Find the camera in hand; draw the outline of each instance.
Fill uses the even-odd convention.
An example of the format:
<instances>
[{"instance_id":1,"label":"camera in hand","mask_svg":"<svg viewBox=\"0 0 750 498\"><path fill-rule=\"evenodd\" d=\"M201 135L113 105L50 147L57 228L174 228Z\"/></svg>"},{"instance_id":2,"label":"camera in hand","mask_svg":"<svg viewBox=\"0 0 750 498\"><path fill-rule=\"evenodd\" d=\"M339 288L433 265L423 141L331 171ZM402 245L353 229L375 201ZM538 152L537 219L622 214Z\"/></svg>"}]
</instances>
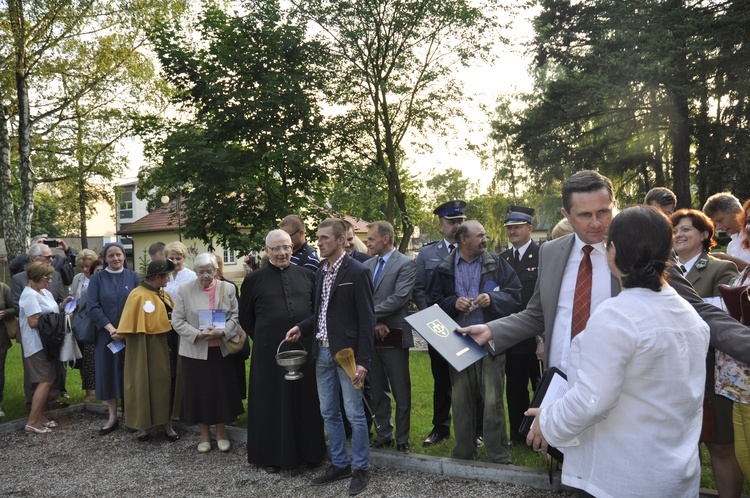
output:
<instances>
[{"instance_id":1,"label":"camera in hand","mask_svg":"<svg viewBox=\"0 0 750 498\"><path fill-rule=\"evenodd\" d=\"M59 244L57 240L46 240L42 243L44 244L51 248L55 248L58 247Z\"/></svg>"}]
</instances>

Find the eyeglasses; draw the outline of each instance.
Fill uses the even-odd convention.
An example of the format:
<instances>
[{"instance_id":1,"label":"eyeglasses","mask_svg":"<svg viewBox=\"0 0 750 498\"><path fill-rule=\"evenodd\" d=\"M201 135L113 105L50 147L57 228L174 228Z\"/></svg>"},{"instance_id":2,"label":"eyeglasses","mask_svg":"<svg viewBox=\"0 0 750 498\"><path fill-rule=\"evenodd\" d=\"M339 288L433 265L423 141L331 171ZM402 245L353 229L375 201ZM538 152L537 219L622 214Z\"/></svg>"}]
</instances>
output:
<instances>
[{"instance_id":1,"label":"eyeglasses","mask_svg":"<svg viewBox=\"0 0 750 498\"><path fill-rule=\"evenodd\" d=\"M289 245L282 245L280 246L276 246L269 249L273 253L278 253L282 251L287 252L285 251L290 251L293 247Z\"/></svg>"},{"instance_id":2,"label":"eyeglasses","mask_svg":"<svg viewBox=\"0 0 750 498\"><path fill-rule=\"evenodd\" d=\"M42 256L44 255L40 256L41 257L49 261L49 260L53 260L54 259L54 255L52 255Z\"/></svg>"},{"instance_id":3,"label":"eyeglasses","mask_svg":"<svg viewBox=\"0 0 750 498\"><path fill-rule=\"evenodd\" d=\"M45 281L50 282L54 279L53 278L52 276L45 276L43 277Z\"/></svg>"},{"instance_id":4,"label":"eyeglasses","mask_svg":"<svg viewBox=\"0 0 750 498\"><path fill-rule=\"evenodd\" d=\"M212 275L216 272L215 271L214 269L210 269L206 270L196 271L196 274L199 276L205 276Z\"/></svg>"}]
</instances>

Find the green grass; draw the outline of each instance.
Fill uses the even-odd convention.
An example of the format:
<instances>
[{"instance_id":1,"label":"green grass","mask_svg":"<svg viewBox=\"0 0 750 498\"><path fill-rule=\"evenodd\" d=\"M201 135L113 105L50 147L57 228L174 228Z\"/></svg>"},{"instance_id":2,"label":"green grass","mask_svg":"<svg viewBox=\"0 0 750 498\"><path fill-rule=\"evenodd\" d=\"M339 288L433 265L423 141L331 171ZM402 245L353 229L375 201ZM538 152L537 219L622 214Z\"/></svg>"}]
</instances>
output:
<instances>
[{"instance_id":1,"label":"green grass","mask_svg":"<svg viewBox=\"0 0 750 498\"><path fill-rule=\"evenodd\" d=\"M410 356L410 366L412 386L412 408L410 445L413 453L444 457L449 457L454 445L453 437L429 448L423 448L422 442L432 429L432 402L433 382L431 373L429 355L425 352L412 352ZM23 370L20 354L21 348L16 343L9 351L5 369L6 382L2 406L7 415L1 422L27 417L23 390ZM524 447L513 447L510 452L515 465L538 468L547 468L547 459L540 453L535 453ZM85 394L81 388L80 371L68 369L66 386L72 403L81 403ZM708 453L702 445L703 460L701 486L710 489L715 489ZM246 427L247 415L243 414L237 421L237 427ZM486 460L484 449L479 448L479 459ZM750 493L750 486L746 481L744 493Z\"/></svg>"}]
</instances>

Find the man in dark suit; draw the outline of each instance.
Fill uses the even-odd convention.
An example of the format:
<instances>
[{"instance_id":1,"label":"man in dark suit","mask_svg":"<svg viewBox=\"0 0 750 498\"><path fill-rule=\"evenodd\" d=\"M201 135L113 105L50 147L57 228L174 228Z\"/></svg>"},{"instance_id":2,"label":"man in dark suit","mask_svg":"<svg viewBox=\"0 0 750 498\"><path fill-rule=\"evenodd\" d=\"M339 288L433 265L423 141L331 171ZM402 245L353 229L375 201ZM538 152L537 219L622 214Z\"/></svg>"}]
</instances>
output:
<instances>
[{"instance_id":1,"label":"man in dark suit","mask_svg":"<svg viewBox=\"0 0 750 498\"><path fill-rule=\"evenodd\" d=\"M584 257L584 246L602 246L616 205L610 180L596 172L585 170L573 175L563 183L563 213L574 228L575 232L541 245L538 283L534 294L524 311L484 324L461 328L459 332L471 334L480 345L494 338L496 351L501 352L524 339L544 333L545 340L544 363L546 369L553 365L566 371L571 333L571 324L576 271ZM691 304L710 327L710 345L745 362L750 362L750 333L747 328L713 305L703 302L675 265L669 265L669 285ZM592 260L602 257L601 263L592 261L593 275L590 312L595 309L595 304L620 293L619 280L610 274L604 253L593 255L600 250L594 249L590 254ZM572 278L567 271L572 268Z\"/></svg>"},{"instance_id":2,"label":"man in dark suit","mask_svg":"<svg viewBox=\"0 0 750 498\"><path fill-rule=\"evenodd\" d=\"M455 233L466 217L463 210L466 206L466 202L459 200L444 202L433 211L439 218L439 228L444 239L422 246L416 260L417 272L415 286L413 292L413 299L418 309L422 310L428 307L426 295L430 293L427 287L433 271L456 246ZM423 446L432 446L449 437L450 433L451 386L448 362L433 348L428 346L432 373L434 381L433 400L433 429L424 441Z\"/></svg>"},{"instance_id":3,"label":"man in dark suit","mask_svg":"<svg viewBox=\"0 0 750 498\"><path fill-rule=\"evenodd\" d=\"M368 225L367 246L374 257L364 263L373 273L375 315L377 319L375 330L376 339L371 371L369 376L372 392L373 410L376 421L377 438L372 446L376 449L393 445L393 433L391 401L391 392L396 404L396 436L397 450L406 453L411 452L408 443L410 434L411 388L409 365L409 348L414 345L411 329L405 320L408 304L416 278L416 265L414 261L394 248L394 227L386 221L379 221Z\"/></svg>"},{"instance_id":4,"label":"man in dark suit","mask_svg":"<svg viewBox=\"0 0 750 498\"><path fill-rule=\"evenodd\" d=\"M57 377L48 394L47 403L48 408L58 408L70 406L67 402L58 402L61 395L67 396L66 387L66 369L64 364L58 361L55 365ZM42 243L36 243L31 245L26 254L29 263L37 261L43 262L51 265L54 257L50 248ZM29 282L28 276L24 270L12 277L12 304L18 316L19 310L19 302L22 292ZM51 281L47 287L58 304L62 303L68 295L68 288L63 284L60 272L54 271ZM24 369L24 387L27 409L30 409L34 388Z\"/></svg>"},{"instance_id":5,"label":"man in dark suit","mask_svg":"<svg viewBox=\"0 0 750 498\"><path fill-rule=\"evenodd\" d=\"M536 355L537 338L528 338L506 350L506 395L508 407L510 439L510 446L526 442L518 431L530 402L528 386L530 381L535 390L541 375L541 364ZM504 224L512 247L499 255L503 259L514 269L522 285L520 311L525 308L533 294L536 283L538 272L539 246L531 240L534 210L523 206L509 206Z\"/></svg>"},{"instance_id":6,"label":"man in dark suit","mask_svg":"<svg viewBox=\"0 0 750 498\"><path fill-rule=\"evenodd\" d=\"M316 362L316 377L321 410L330 444L332 463L325 473L311 480L312 485L322 485L351 476L350 495L358 494L366 488L369 478L369 435L359 388L363 383L371 365L374 332L376 323L373 305L372 273L363 265L350 257L343 249L346 230L342 219L325 219L317 229L318 246L323 262L316 275L316 289L314 303L314 314L289 330L286 335L286 340L294 342L302 335L315 334L312 354ZM335 359L336 354L346 348L353 349L357 372L352 380ZM339 393L342 393L347 417L352 427L352 458L347 453L345 432L339 405Z\"/></svg>"},{"instance_id":7,"label":"man in dark suit","mask_svg":"<svg viewBox=\"0 0 750 498\"><path fill-rule=\"evenodd\" d=\"M429 303L438 305L461 326L481 323L508 315L517 309L520 304L521 285L513 269L498 256L487 251L486 231L478 221L471 220L463 223L456 232L457 250L447 256L433 272L430 283ZM503 399L505 354L489 355L459 372L451 367L453 425L456 444L452 454L453 458L470 459L476 458L476 423L478 412L476 401L480 396L483 400L482 416L487 458L491 463L510 464Z\"/></svg>"}]
</instances>

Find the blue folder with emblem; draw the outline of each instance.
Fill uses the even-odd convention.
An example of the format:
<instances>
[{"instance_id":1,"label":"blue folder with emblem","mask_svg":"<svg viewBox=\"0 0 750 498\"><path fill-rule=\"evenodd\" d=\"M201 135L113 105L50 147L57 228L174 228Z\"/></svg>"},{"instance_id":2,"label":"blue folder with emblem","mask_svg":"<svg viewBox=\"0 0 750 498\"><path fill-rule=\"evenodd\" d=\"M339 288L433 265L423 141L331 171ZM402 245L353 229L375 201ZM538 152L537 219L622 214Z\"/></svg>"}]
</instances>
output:
<instances>
[{"instance_id":1,"label":"blue folder with emblem","mask_svg":"<svg viewBox=\"0 0 750 498\"><path fill-rule=\"evenodd\" d=\"M481 359L487 354L483 347L478 344L471 337L455 332L459 325L436 304L417 313L406 317L406 321L444 358L459 372Z\"/></svg>"}]
</instances>

